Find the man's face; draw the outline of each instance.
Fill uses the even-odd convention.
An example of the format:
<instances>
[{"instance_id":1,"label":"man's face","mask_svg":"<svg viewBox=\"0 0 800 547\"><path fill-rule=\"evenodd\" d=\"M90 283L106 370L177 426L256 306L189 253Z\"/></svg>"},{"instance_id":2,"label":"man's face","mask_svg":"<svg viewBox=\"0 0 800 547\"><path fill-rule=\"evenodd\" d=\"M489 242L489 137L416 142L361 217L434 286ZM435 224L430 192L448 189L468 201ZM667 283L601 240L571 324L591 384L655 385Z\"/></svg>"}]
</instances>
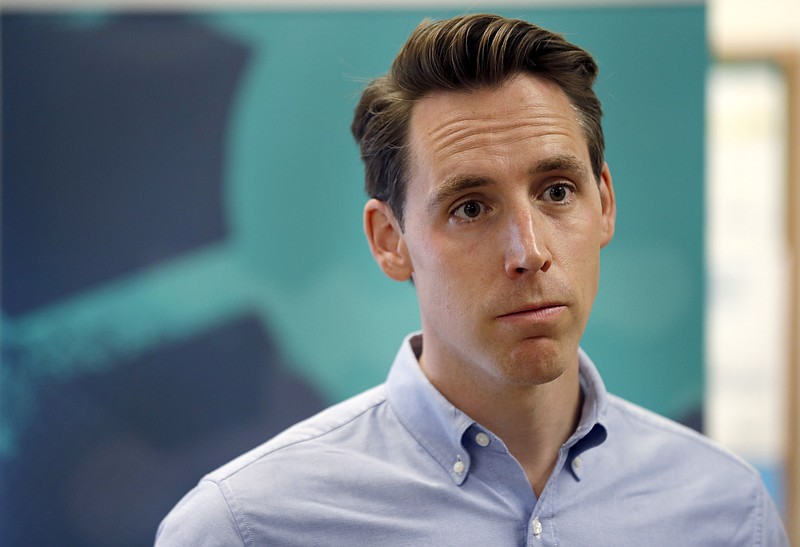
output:
<instances>
[{"instance_id":1,"label":"man's face","mask_svg":"<svg viewBox=\"0 0 800 547\"><path fill-rule=\"evenodd\" d=\"M437 387L491 386L544 384L558 378L568 366L577 366L577 349L597 290L600 250L613 236L615 205L610 175L606 167L599 183L592 175L588 150L576 113L563 92L554 83L529 75L518 75L500 87L470 92L438 92L422 98L414 108L410 128L410 163L403 231L391 220L399 238L397 248L418 292L423 334L423 368Z\"/></svg>"}]
</instances>

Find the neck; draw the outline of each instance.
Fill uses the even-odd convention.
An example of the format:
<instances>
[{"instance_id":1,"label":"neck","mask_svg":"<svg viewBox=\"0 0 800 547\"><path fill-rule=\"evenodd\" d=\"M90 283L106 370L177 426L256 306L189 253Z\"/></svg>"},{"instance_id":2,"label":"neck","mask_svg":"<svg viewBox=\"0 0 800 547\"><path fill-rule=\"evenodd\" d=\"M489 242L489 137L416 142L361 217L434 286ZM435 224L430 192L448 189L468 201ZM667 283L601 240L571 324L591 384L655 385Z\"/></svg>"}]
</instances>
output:
<instances>
[{"instance_id":1,"label":"neck","mask_svg":"<svg viewBox=\"0 0 800 547\"><path fill-rule=\"evenodd\" d=\"M580 417L582 399L578 376L577 364L565 371L561 377L546 385L533 386L528 393L510 394L496 400L494 408L484 418L487 427L498 435L504 441L510 452L520 463L536 495L540 495L556 464L560 449L577 428ZM507 419L497 412L506 412L512 419Z\"/></svg>"},{"instance_id":2,"label":"neck","mask_svg":"<svg viewBox=\"0 0 800 547\"><path fill-rule=\"evenodd\" d=\"M459 382L449 383L438 381L427 372L421 357L420 364L436 388L455 406L502 439L513 456L519 461L536 495L540 495L556 464L561 447L575 430L579 422L582 403L576 354L574 363L570 364L558 378L545 384L531 385L494 385L482 381L477 390L462 376Z\"/></svg>"}]
</instances>

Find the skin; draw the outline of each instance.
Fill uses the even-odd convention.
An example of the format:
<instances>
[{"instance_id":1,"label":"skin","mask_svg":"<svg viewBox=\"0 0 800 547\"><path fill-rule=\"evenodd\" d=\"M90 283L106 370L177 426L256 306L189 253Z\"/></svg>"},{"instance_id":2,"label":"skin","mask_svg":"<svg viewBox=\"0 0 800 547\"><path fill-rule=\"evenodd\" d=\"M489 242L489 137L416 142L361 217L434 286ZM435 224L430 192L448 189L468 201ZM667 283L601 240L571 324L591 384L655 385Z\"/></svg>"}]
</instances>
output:
<instances>
[{"instance_id":1,"label":"skin","mask_svg":"<svg viewBox=\"0 0 800 547\"><path fill-rule=\"evenodd\" d=\"M578 370L578 348L598 287L600 251L614 234L615 197L607 164L598 180L592 175L588 150L577 116L566 95L555 84L534 75L519 74L497 87L473 91L432 93L420 99L413 109L410 127L410 170L403 228L385 203L372 199L365 206L365 231L375 259L388 276L401 282L413 277L418 296L424 344L419 364L432 383L456 406L500 437L523 467L535 493L540 494L554 466L560 448L577 425L581 403Z\"/></svg>"}]
</instances>

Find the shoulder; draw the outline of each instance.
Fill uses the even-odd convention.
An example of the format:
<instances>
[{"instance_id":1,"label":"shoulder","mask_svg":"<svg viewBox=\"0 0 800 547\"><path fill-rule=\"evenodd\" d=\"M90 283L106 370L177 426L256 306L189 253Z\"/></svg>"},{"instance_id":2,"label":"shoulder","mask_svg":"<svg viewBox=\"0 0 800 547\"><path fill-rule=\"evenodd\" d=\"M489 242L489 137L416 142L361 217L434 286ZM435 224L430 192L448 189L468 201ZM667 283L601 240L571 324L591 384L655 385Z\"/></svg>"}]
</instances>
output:
<instances>
[{"instance_id":1,"label":"shoulder","mask_svg":"<svg viewBox=\"0 0 800 547\"><path fill-rule=\"evenodd\" d=\"M386 398L384 386L380 385L326 409L311 417L294 425L257 447L208 474L205 479L215 481L228 480L240 474L250 472L254 468L268 460L282 458L288 453L293 457L307 450L315 450L321 445L336 442L341 435L368 435L370 431L369 422L374 418L374 413L380 413L386 405Z\"/></svg>"},{"instance_id":2,"label":"shoulder","mask_svg":"<svg viewBox=\"0 0 800 547\"><path fill-rule=\"evenodd\" d=\"M687 467L691 471L698 471L697 465L712 466L727 473L735 472L751 478L760 483L758 472L749 464L729 450L697 431L619 397L609 394L608 399L608 418L611 422L610 437L616 433L642 450L652 452L656 460L669 459L672 463L671 468Z\"/></svg>"},{"instance_id":3,"label":"shoulder","mask_svg":"<svg viewBox=\"0 0 800 547\"><path fill-rule=\"evenodd\" d=\"M186 495L170 512L160 524L156 534L155 545L159 547L167 547L187 545L253 545L246 526L239 526L235 512L236 508L230 506L225 496L221 494L218 484L207 480L203 480Z\"/></svg>"},{"instance_id":4,"label":"shoulder","mask_svg":"<svg viewBox=\"0 0 800 547\"><path fill-rule=\"evenodd\" d=\"M698 432L616 396L609 395L606 415L609 447L609 463L627 470L616 490L635 496L645 491L662 516L670 514L687 522L694 522L708 533L716 534L710 544L741 545L788 545L779 514L757 471L749 464L724 447Z\"/></svg>"},{"instance_id":5,"label":"shoulder","mask_svg":"<svg viewBox=\"0 0 800 547\"><path fill-rule=\"evenodd\" d=\"M660 492L664 497L677 500L682 499L681 504L696 508L710 502L715 510L727 510L729 515L755 515L769 498L759 474L752 466L726 448L707 437L683 425L615 396L610 396L607 409L608 433L607 443L610 449L610 457L626 466L629 476L635 476L639 481Z\"/></svg>"},{"instance_id":6,"label":"shoulder","mask_svg":"<svg viewBox=\"0 0 800 547\"><path fill-rule=\"evenodd\" d=\"M160 546L183 545L258 545L264 538L263 525L270 522L275 523L291 519L292 498L303 496L304 489L320 487L320 480L333 475L332 470L339 471L361 451L363 446L375 442L374 436L383 429L373 425L389 421L384 389L381 385L331 407L293 426L259 446L206 475L172 510L162 522L157 533L156 544Z\"/></svg>"}]
</instances>

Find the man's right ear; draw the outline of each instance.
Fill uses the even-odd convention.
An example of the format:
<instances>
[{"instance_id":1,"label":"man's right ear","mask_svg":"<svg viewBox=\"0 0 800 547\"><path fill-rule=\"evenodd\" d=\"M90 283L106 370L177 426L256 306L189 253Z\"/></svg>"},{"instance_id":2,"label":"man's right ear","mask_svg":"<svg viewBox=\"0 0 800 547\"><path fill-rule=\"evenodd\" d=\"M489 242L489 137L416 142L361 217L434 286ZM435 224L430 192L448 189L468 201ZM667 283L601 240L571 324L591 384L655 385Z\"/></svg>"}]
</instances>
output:
<instances>
[{"instance_id":1,"label":"man's right ear","mask_svg":"<svg viewBox=\"0 0 800 547\"><path fill-rule=\"evenodd\" d=\"M373 257L386 275L395 281L406 281L412 277L413 269L405 242L403 233L390 207L385 202L372 198L366 204L364 210L364 229Z\"/></svg>"}]
</instances>

